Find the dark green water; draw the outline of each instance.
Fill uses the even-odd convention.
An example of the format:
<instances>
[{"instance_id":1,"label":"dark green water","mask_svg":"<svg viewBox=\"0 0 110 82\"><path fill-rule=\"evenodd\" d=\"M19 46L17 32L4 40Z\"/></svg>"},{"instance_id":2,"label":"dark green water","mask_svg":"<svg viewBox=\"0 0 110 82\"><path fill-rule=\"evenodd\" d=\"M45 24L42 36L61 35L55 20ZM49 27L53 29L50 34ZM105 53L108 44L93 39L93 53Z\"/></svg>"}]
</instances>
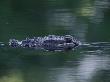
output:
<instances>
[{"instance_id":1,"label":"dark green water","mask_svg":"<svg viewBox=\"0 0 110 82\"><path fill-rule=\"evenodd\" d=\"M4 48L0 48L0 82L110 82L110 4L109 6L110 2L109 0L1 0L0 3L0 41L3 42L9 42L7 41L11 38L20 39L20 40L26 38L24 37L44 36L49 34L53 34L60 35L70 34L74 36L84 43L90 43L93 45L91 46L86 46L78 47L75 51L63 52L53 52L39 51L27 49L16 49Z\"/></svg>"}]
</instances>

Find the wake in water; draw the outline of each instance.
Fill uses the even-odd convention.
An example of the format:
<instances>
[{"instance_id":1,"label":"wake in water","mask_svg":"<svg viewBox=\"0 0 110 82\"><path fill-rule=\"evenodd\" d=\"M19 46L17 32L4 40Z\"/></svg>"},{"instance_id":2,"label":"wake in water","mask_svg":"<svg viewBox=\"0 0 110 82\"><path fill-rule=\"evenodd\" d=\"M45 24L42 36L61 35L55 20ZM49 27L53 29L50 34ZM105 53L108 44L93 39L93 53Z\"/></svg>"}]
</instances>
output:
<instances>
[{"instance_id":1,"label":"wake in water","mask_svg":"<svg viewBox=\"0 0 110 82\"><path fill-rule=\"evenodd\" d=\"M110 42L93 42L91 43L81 43L83 44L79 47L82 49L81 53L86 53L84 52L89 53L98 53L96 54L101 53L109 53L110 51Z\"/></svg>"}]
</instances>

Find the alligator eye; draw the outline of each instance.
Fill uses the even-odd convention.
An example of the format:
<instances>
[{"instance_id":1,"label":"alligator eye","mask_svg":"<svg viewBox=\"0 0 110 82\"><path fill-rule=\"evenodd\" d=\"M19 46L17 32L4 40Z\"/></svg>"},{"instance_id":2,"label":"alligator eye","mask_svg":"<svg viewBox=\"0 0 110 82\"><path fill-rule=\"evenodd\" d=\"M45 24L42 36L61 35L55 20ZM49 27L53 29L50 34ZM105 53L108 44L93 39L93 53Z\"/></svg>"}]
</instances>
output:
<instances>
[{"instance_id":1,"label":"alligator eye","mask_svg":"<svg viewBox=\"0 0 110 82\"><path fill-rule=\"evenodd\" d=\"M65 38L66 42L67 43L71 43L72 41L72 39L70 38Z\"/></svg>"}]
</instances>

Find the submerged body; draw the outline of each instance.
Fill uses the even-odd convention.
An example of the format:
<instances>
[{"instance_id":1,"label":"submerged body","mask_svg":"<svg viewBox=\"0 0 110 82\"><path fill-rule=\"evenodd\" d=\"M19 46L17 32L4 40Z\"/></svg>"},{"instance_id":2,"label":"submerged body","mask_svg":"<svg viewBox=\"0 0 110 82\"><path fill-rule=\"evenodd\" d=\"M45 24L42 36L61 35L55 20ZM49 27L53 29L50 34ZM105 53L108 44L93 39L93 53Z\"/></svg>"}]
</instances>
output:
<instances>
[{"instance_id":1,"label":"submerged body","mask_svg":"<svg viewBox=\"0 0 110 82\"><path fill-rule=\"evenodd\" d=\"M50 51L54 51L58 50L59 51L67 50L71 50L75 48L80 45L80 42L75 39L70 35L61 36L51 35L47 35L49 36L41 37L35 37L31 39L27 38L24 40L19 41L14 39L12 39L9 41L9 45L12 47L18 47L25 48L29 48L42 49Z\"/></svg>"}]
</instances>

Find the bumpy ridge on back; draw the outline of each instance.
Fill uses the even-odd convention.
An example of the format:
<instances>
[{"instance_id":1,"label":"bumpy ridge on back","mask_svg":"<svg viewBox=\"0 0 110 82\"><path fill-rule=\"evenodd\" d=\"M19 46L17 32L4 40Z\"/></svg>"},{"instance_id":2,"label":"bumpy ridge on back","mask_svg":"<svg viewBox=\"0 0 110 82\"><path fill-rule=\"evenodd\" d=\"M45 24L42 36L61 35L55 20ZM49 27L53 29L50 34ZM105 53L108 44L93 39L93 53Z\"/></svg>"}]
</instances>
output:
<instances>
[{"instance_id":1,"label":"bumpy ridge on back","mask_svg":"<svg viewBox=\"0 0 110 82\"><path fill-rule=\"evenodd\" d=\"M80 42L81 41L79 41L72 36L71 35L59 36L53 35L49 35L47 36L41 37L27 38L23 40L20 41L15 39L10 39L9 42L9 46L13 47L14 48L20 47L21 48L29 48L42 49L50 51L62 50L60 51L65 50L71 50L77 47L78 45L79 47Z\"/></svg>"}]
</instances>

